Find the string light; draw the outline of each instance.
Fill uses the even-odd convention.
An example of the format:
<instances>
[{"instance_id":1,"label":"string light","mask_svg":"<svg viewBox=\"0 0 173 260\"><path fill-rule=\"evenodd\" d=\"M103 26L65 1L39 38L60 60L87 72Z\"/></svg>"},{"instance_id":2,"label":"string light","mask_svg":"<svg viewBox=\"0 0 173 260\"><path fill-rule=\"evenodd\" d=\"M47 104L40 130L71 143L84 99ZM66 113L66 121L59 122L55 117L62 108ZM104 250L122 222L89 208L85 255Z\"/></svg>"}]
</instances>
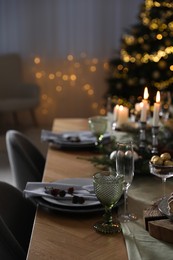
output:
<instances>
[{"instance_id":1,"label":"string light","mask_svg":"<svg viewBox=\"0 0 173 260\"><path fill-rule=\"evenodd\" d=\"M58 85L57 87L56 85L56 91L58 92L62 92L62 86Z\"/></svg>"},{"instance_id":2,"label":"string light","mask_svg":"<svg viewBox=\"0 0 173 260\"><path fill-rule=\"evenodd\" d=\"M173 8L173 3L169 3L165 1L161 2L156 1L152 0L146 0L146 7L148 10L152 8L153 7L162 7Z\"/></svg>"},{"instance_id":3,"label":"string light","mask_svg":"<svg viewBox=\"0 0 173 260\"><path fill-rule=\"evenodd\" d=\"M91 96L95 95L94 94L94 90L93 89L89 89L88 91L88 95Z\"/></svg>"},{"instance_id":4,"label":"string light","mask_svg":"<svg viewBox=\"0 0 173 260\"><path fill-rule=\"evenodd\" d=\"M40 59L39 57L35 57L34 59L34 63L37 64L39 64L41 60Z\"/></svg>"},{"instance_id":5,"label":"string light","mask_svg":"<svg viewBox=\"0 0 173 260\"><path fill-rule=\"evenodd\" d=\"M39 71L35 72L35 76L38 81L44 76L44 81L39 81L39 84L43 84L42 89L43 94L41 96L42 103L40 109L41 114L45 116L49 115L52 106L55 106L55 98L51 89L50 96L48 96L49 90L45 88L53 89L58 96L66 90L65 86L69 87L73 85L73 87L81 85L81 90L83 89L88 97L92 97L92 101L95 97L95 93L94 89L91 83L80 84L83 80L84 82L86 73L90 79L91 73L98 71L96 66L101 61L97 58L88 59L85 52L82 52L80 56L82 58L78 62L72 54L67 55L67 62L62 63L60 68L54 72L47 73L46 70ZM105 113L104 107L102 111L99 106L98 102L92 102L90 105L92 109L98 113ZM37 56L34 59L34 65L41 64L41 58ZM103 62L103 69L108 68L108 62ZM46 82L47 78L49 81L49 83ZM47 67L50 69L50 66Z\"/></svg>"},{"instance_id":6,"label":"string light","mask_svg":"<svg viewBox=\"0 0 173 260\"><path fill-rule=\"evenodd\" d=\"M84 90L87 91L91 88L90 84L85 84L83 87Z\"/></svg>"},{"instance_id":7,"label":"string light","mask_svg":"<svg viewBox=\"0 0 173 260\"><path fill-rule=\"evenodd\" d=\"M160 59L165 57L170 54L173 54L173 46L169 46L167 47L163 50L159 50L156 52L152 54L144 53L144 54L141 58L141 62L146 63L150 62L148 61L158 62ZM137 53L135 57L133 57L127 53L128 52L124 49L122 49L121 52L122 60L123 58L124 62L134 62L134 58L136 61L137 57Z\"/></svg>"},{"instance_id":8,"label":"string light","mask_svg":"<svg viewBox=\"0 0 173 260\"><path fill-rule=\"evenodd\" d=\"M75 74L71 74L73 75L70 75L70 79L73 81L77 80L77 76Z\"/></svg>"},{"instance_id":9,"label":"string light","mask_svg":"<svg viewBox=\"0 0 173 260\"><path fill-rule=\"evenodd\" d=\"M62 72L60 71L58 71L54 74L58 77L61 77L62 76Z\"/></svg>"},{"instance_id":10,"label":"string light","mask_svg":"<svg viewBox=\"0 0 173 260\"><path fill-rule=\"evenodd\" d=\"M105 115L106 113L106 109L105 108L101 108L99 112L100 112L100 115Z\"/></svg>"},{"instance_id":11,"label":"string light","mask_svg":"<svg viewBox=\"0 0 173 260\"><path fill-rule=\"evenodd\" d=\"M73 55L72 56L71 54L67 56L67 60L69 61L73 61L74 58Z\"/></svg>"},{"instance_id":12,"label":"string light","mask_svg":"<svg viewBox=\"0 0 173 260\"><path fill-rule=\"evenodd\" d=\"M51 80L55 79L55 75L51 73L48 75L48 76L50 80Z\"/></svg>"},{"instance_id":13,"label":"string light","mask_svg":"<svg viewBox=\"0 0 173 260\"><path fill-rule=\"evenodd\" d=\"M67 81L69 77L67 76L69 75L64 74L63 76L62 74L62 79L65 81Z\"/></svg>"},{"instance_id":14,"label":"string light","mask_svg":"<svg viewBox=\"0 0 173 260\"><path fill-rule=\"evenodd\" d=\"M96 66L90 66L90 71L92 72L96 72Z\"/></svg>"},{"instance_id":15,"label":"string light","mask_svg":"<svg viewBox=\"0 0 173 260\"><path fill-rule=\"evenodd\" d=\"M172 77L167 80L159 82L154 82L153 84L157 89L162 90L166 88L171 84L173 83L173 77Z\"/></svg>"},{"instance_id":16,"label":"string light","mask_svg":"<svg viewBox=\"0 0 173 260\"><path fill-rule=\"evenodd\" d=\"M36 72L35 75L36 78L38 79L42 78L42 73L40 72Z\"/></svg>"}]
</instances>

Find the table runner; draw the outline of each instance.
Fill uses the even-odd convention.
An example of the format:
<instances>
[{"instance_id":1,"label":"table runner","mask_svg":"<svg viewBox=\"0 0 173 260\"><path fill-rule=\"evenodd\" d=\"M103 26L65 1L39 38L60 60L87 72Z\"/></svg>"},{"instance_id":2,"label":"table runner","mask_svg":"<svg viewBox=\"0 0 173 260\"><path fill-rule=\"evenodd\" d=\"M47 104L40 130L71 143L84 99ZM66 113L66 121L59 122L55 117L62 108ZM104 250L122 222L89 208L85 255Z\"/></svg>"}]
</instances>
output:
<instances>
[{"instance_id":1,"label":"table runner","mask_svg":"<svg viewBox=\"0 0 173 260\"><path fill-rule=\"evenodd\" d=\"M148 232L137 223L134 223L130 222L128 223L123 223L122 226L123 234L124 236L129 260L161 260L165 259L168 260L172 260L173 258L173 246L172 244L161 241L158 240L150 236Z\"/></svg>"},{"instance_id":2,"label":"table runner","mask_svg":"<svg viewBox=\"0 0 173 260\"><path fill-rule=\"evenodd\" d=\"M129 194L129 211L136 213L138 217L138 221L126 223L121 223L122 227L123 234L124 236L129 260L162 260L164 259L169 260L173 260L173 244L164 242L156 239L151 236L145 229L145 225L143 217L143 210L153 204L156 199L162 195L162 188L161 179L151 175L151 176L136 177L133 182L132 186L130 187ZM167 180L166 189L167 194L170 194L173 189L173 180Z\"/></svg>"}]
</instances>

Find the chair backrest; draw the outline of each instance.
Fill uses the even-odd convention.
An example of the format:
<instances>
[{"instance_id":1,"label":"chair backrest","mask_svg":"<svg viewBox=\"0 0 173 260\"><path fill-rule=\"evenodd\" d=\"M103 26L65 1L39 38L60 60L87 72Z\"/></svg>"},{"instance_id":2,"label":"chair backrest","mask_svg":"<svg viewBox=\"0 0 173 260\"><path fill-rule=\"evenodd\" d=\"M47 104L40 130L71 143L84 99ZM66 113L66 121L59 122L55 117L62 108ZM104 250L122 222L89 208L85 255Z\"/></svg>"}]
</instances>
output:
<instances>
[{"instance_id":1,"label":"chair backrest","mask_svg":"<svg viewBox=\"0 0 173 260\"><path fill-rule=\"evenodd\" d=\"M42 179L45 163L45 159L41 153L37 148L25 135L18 131L14 130L8 130L6 133L6 143L8 155L12 173L14 178L15 184L17 188L23 191L25 187L27 182L31 181L32 182L39 181L43 180Z\"/></svg>"},{"instance_id":2,"label":"chair backrest","mask_svg":"<svg viewBox=\"0 0 173 260\"><path fill-rule=\"evenodd\" d=\"M36 209L35 205L29 200L24 197L21 191L9 184L4 182L0 182L0 258L7 260L13 260L15 259L22 260L26 259L26 257L29 245L32 230Z\"/></svg>"}]
</instances>

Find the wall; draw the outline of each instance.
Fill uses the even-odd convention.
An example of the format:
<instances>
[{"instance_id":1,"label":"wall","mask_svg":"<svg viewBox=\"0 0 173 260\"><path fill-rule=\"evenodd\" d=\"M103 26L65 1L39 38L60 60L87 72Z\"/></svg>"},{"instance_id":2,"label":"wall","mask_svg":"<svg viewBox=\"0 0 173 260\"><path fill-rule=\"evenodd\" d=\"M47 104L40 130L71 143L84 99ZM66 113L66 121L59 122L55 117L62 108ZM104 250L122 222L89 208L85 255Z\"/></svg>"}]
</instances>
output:
<instances>
[{"instance_id":1,"label":"wall","mask_svg":"<svg viewBox=\"0 0 173 260\"><path fill-rule=\"evenodd\" d=\"M104 113L104 94L107 87L106 80L106 63L115 53L119 47L121 35L136 21L136 17L142 0L107 0L48 0L0 0L0 36L1 40L0 49L0 53L17 52L23 57L24 65L25 79L29 81L36 80L40 87L41 95L41 102L37 112L40 123L51 122L54 117L87 117L94 114Z\"/></svg>"}]
</instances>

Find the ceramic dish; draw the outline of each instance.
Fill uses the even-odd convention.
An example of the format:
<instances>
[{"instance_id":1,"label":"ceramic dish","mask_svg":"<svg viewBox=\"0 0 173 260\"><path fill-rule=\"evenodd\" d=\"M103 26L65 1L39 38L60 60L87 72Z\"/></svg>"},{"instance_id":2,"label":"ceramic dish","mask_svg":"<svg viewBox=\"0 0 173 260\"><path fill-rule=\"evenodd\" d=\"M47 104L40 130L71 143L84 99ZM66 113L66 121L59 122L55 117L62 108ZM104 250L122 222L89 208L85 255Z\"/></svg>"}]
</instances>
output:
<instances>
[{"instance_id":1,"label":"ceramic dish","mask_svg":"<svg viewBox=\"0 0 173 260\"><path fill-rule=\"evenodd\" d=\"M168 207L168 197L164 197L166 198L163 198L160 202L158 206L158 208L162 214L163 214L168 217L172 222L173 220L173 215L171 214L170 213Z\"/></svg>"}]
</instances>

